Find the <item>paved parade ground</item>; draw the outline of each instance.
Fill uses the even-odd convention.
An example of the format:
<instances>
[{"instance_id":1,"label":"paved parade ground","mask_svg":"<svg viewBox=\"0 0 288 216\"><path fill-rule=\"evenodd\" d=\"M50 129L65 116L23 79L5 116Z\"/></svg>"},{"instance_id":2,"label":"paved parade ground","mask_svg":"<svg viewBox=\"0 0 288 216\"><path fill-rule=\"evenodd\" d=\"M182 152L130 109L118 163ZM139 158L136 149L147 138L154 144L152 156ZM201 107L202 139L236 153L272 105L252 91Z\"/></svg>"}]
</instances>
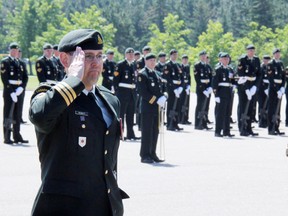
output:
<instances>
[{"instance_id":1,"label":"paved parade ground","mask_svg":"<svg viewBox=\"0 0 288 216\"><path fill-rule=\"evenodd\" d=\"M140 163L139 153L140 149L140 142L122 142L119 151L118 174L119 186L132 197L124 201L125 216L288 216L288 157L286 157L286 150L288 142L288 129L284 123L285 119L284 110L287 101L283 99L282 105L280 130L286 132L286 136L269 136L266 129L260 128L255 124L254 131L259 133L259 137L240 137L236 124L232 124L233 128L231 132L237 136L233 138L214 138L214 131L205 131L194 130L194 126L183 126L185 131L179 132L165 131L166 162L152 165ZM2 125L0 135L0 216L26 216L30 214L32 204L40 184L40 166L33 124L29 123L21 126L22 138L30 140L28 145L4 145ZM24 107L24 120L28 120L28 109L30 97L32 92L27 91ZM194 113L196 94L191 94L191 100L190 121L194 122ZM209 119L214 121L214 98L212 98L209 115ZM0 119L2 124L3 113L3 98L0 102ZM235 95L233 118L236 119L237 96Z\"/></svg>"}]
</instances>

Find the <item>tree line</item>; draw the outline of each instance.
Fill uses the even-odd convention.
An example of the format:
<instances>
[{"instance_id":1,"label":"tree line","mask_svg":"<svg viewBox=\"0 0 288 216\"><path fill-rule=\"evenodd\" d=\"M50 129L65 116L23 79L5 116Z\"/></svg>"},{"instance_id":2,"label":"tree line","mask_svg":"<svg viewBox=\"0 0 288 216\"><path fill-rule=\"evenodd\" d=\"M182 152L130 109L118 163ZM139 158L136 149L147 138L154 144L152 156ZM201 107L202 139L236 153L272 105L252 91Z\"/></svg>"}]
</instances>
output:
<instances>
[{"instance_id":1,"label":"tree line","mask_svg":"<svg viewBox=\"0 0 288 216\"><path fill-rule=\"evenodd\" d=\"M271 54L273 48L277 47L281 49L284 62L287 64L287 35L288 27L285 22L287 18L288 0L245 0L241 1L231 0L192 1L186 0L148 0L144 1L128 0L111 1L107 0L29 0L13 0L7 1L1 0L0 35L0 53L7 53L9 43L16 40L20 45L24 56L34 60L42 54L42 47L45 42L54 44L58 43L61 37L69 31L76 28L91 28L100 29L105 39L105 49L113 49L116 53L116 60L123 58L123 52L128 47L132 47L137 50L141 50L144 45L150 45L155 53L162 51L168 53L170 49L174 48L178 49L180 55L188 54L192 63L196 61L198 52L204 49L210 54L211 64L216 64L218 52L223 51L229 52L235 62L239 56L245 52L245 47L252 42L257 48L256 52L259 57L265 54Z\"/></svg>"}]
</instances>

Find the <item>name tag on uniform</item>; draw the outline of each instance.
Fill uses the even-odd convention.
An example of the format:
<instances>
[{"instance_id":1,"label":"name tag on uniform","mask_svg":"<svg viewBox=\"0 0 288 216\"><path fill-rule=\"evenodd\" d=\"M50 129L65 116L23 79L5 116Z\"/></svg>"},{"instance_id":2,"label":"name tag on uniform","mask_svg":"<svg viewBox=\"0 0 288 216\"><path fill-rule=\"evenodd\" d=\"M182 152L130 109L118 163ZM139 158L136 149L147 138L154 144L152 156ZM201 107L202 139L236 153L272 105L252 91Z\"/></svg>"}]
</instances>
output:
<instances>
[{"instance_id":1,"label":"name tag on uniform","mask_svg":"<svg viewBox=\"0 0 288 216\"><path fill-rule=\"evenodd\" d=\"M88 116L88 112L76 111L75 110L75 115L86 116Z\"/></svg>"},{"instance_id":2,"label":"name tag on uniform","mask_svg":"<svg viewBox=\"0 0 288 216\"><path fill-rule=\"evenodd\" d=\"M79 146L83 148L86 144L86 137L80 137L79 136L78 141Z\"/></svg>"}]
</instances>

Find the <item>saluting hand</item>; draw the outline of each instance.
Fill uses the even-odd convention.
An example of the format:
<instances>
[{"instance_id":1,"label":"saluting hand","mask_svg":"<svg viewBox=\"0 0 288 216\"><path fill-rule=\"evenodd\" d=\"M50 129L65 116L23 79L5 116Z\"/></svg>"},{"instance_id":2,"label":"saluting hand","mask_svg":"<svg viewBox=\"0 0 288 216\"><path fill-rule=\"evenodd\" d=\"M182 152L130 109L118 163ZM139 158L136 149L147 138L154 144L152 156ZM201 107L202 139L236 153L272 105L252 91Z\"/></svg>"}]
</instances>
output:
<instances>
[{"instance_id":1,"label":"saluting hand","mask_svg":"<svg viewBox=\"0 0 288 216\"><path fill-rule=\"evenodd\" d=\"M74 52L72 61L68 69L68 71L67 75L69 76L73 76L77 77L82 81L84 74L84 68L85 56L84 51L80 48L82 47L76 47L76 51Z\"/></svg>"}]
</instances>

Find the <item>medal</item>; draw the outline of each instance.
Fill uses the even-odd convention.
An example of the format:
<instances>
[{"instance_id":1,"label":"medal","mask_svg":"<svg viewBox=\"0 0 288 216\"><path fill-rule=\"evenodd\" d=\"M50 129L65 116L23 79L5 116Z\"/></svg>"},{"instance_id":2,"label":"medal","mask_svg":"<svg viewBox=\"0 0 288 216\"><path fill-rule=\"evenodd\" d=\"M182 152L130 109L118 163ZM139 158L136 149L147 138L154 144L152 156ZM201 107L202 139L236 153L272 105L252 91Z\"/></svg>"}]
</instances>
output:
<instances>
[{"instance_id":1,"label":"medal","mask_svg":"<svg viewBox=\"0 0 288 216\"><path fill-rule=\"evenodd\" d=\"M226 81L226 78L224 76L223 81Z\"/></svg>"},{"instance_id":2,"label":"medal","mask_svg":"<svg viewBox=\"0 0 288 216\"><path fill-rule=\"evenodd\" d=\"M175 74L173 71L172 75L174 76Z\"/></svg>"},{"instance_id":3,"label":"medal","mask_svg":"<svg viewBox=\"0 0 288 216\"><path fill-rule=\"evenodd\" d=\"M155 85L154 81L153 83L152 81L151 86L154 87Z\"/></svg>"},{"instance_id":4,"label":"medal","mask_svg":"<svg viewBox=\"0 0 288 216\"><path fill-rule=\"evenodd\" d=\"M47 74L50 75L50 71L47 71Z\"/></svg>"},{"instance_id":5,"label":"medal","mask_svg":"<svg viewBox=\"0 0 288 216\"><path fill-rule=\"evenodd\" d=\"M128 75L126 73L125 78L128 79Z\"/></svg>"},{"instance_id":6,"label":"medal","mask_svg":"<svg viewBox=\"0 0 288 216\"><path fill-rule=\"evenodd\" d=\"M111 73L111 70L109 70L108 73Z\"/></svg>"},{"instance_id":7,"label":"medal","mask_svg":"<svg viewBox=\"0 0 288 216\"><path fill-rule=\"evenodd\" d=\"M11 73L10 71L10 75L13 76L14 74L13 70Z\"/></svg>"}]
</instances>

